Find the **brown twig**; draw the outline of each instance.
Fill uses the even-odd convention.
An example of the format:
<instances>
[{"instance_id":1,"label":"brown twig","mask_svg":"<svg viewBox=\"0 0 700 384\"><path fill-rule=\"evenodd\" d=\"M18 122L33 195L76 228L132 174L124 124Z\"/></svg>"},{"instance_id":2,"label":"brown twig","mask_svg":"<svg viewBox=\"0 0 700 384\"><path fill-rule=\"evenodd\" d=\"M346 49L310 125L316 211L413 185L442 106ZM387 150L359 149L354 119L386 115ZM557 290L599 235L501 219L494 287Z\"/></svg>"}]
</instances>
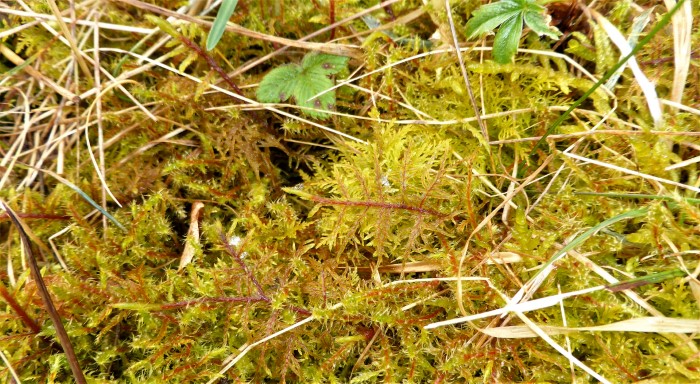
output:
<instances>
[{"instance_id":1,"label":"brown twig","mask_svg":"<svg viewBox=\"0 0 700 384\"><path fill-rule=\"evenodd\" d=\"M46 309L50 317L75 379L77 384L86 384L86 380L79 364L72 345L63 325L60 317L53 303L48 290L44 282L38 265L32 249L30 241L23 227L18 220L15 212L5 203L1 202L8 215L17 229L19 233L21 241L24 247L31 273Z\"/></svg>"}]
</instances>

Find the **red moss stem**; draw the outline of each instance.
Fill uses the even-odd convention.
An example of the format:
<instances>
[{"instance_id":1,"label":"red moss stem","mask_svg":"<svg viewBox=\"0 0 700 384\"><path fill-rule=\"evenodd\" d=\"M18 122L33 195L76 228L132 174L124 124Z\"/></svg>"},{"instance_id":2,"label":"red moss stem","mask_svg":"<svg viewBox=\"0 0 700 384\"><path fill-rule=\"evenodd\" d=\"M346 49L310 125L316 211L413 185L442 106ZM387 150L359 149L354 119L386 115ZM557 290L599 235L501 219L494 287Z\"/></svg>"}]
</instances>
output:
<instances>
[{"instance_id":1,"label":"red moss stem","mask_svg":"<svg viewBox=\"0 0 700 384\"><path fill-rule=\"evenodd\" d=\"M310 200L320 204L359 207L366 207L403 210L425 214L443 218L449 215L431 209L413 206L401 203L380 202L372 201L358 201L340 200L330 199L318 196L311 196Z\"/></svg>"}]
</instances>

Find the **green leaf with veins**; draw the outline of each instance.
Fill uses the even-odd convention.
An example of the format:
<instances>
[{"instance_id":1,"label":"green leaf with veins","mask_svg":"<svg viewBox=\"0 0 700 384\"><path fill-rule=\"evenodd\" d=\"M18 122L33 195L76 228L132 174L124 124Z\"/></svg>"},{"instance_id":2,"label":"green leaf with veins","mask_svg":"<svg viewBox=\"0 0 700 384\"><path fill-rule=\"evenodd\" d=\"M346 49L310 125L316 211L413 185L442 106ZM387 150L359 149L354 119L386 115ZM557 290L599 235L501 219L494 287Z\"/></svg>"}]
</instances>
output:
<instances>
[{"instance_id":1,"label":"green leaf with veins","mask_svg":"<svg viewBox=\"0 0 700 384\"><path fill-rule=\"evenodd\" d=\"M509 63L512 59L516 52L523 27L523 18L520 14L515 17L508 20L502 24L495 37L493 45L493 50L494 60L499 63Z\"/></svg>"},{"instance_id":2,"label":"green leaf with veins","mask_svg":"<svg viewBox=\"0 0 700 384\"><path fill-rule=\"evenodd\" d=\"M535 33L555 39L561 34L556 28L549 26L549 16L544 14L545 8L538 4L533 0L504 0L483 6L474 12L473 16L466 24L466 34L469 39L476 37L500 27L494 40L493 55L495 61L502 64L510 63L515 55L523 29L523 22Z\"/></svg>"},{"instance_id":3,"label":"green leaf with veins","mask_svg":"<svg viewBox=\"0 0 700 384\"><path fill-rule=\"evenodd\" d=\"M333 82L329 76L336 74L346 68L348 61L347 57L316 53L309 53L303 59L301 65L295 64L288 64L274 69L265 76L258 87L257 94L258 101L266 103L278 103L285 102L292 96L298 106L323 110L334 110L336 100L335 91L329 91L317 97L313 97L333 87ZM327 118L330 114L318 111L303 109L303 113L316 118Z\"/></svg>"}]
</instances>

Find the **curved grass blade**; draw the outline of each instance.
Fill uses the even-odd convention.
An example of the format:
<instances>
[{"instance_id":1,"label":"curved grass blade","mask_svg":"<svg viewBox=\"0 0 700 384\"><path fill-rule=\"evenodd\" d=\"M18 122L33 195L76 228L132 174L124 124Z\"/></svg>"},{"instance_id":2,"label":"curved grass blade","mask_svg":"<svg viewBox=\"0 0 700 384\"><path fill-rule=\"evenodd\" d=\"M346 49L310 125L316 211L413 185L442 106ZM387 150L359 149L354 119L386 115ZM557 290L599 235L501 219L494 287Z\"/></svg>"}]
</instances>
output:
<instances>
[{"instance_id":1,"label":"curved grass blade","mask_svg":"<svg viewBox=\"0 0 700 384\"><path fill-rule=\"evenodd\" d=\"M217 16L208 35L206 46L208 52L215 48L222 36L228 21L232 15L237 5L238 0L224 0L217 14Z\"/></svg>"},{"instance_id":2,"label":"curved grass blade","mask_svg":"<svg viewBox=\"0 0 700 384\"><path fill-rule=\"evenodd\" d=\"M43 172L51 176L63 184L70 188L76 192L91 205L123 231L127 232L127 229L114 217L102 207L98 204L77 186L59 175L49 170L36 168L25 164L17 164L18 166L33 169L37 171Z\"/></svg>"},{"instance_id":3,"label":"curved grass blade","mask_svg":"<svg viewBox=\"0 0 700 384\"><path fill-rule=\"evenodd\" d=\"M560 126L570 115L578 107L586 100L602 85L611 77L631 58L640 51L642 47L649 43L653 37L667 25L686 0L679 0L675 5L652 29L644 38L643 37L635 47L614 66L587 91L578 99L549 127L545 133L536 143L532 149L530 157L532 158L537 154L536 150L556 128Z\"/></svg>"},{"instance_id":4,"label":"curved grass blade","mask_svg":"<svg viewBox=\"0 0 700 384\"><path fill-rule=\"evenodd\" d=\"M607 286L605 287L611 292L616 292L639 287L650 284L655 284L676 277L683 277L687 276L687 273L679 269L657 273L632 279Z\"/></svg>"},{"instance_id":5,"label":"curved grass blade","mask_svg":"<svg viewBox=\"0 0 700 384\"><path fill-rule=\"evenodd\" d=\"M564 256L568 252L579 246L586 240L602 229L620 221L630 219L641 217L647 214L648 208L642 208L623 213L608 219L587 230L563 247L550 258L541 268L539 272L518 291L508 305L511 306L520 302L526 294L531 295L536 291L553 269L553 264Z\"/></svg>"},{"instance_id":6,"label":"curved grass blade","mask_svg":"<svg viewBox=\"0 0 700 384\"><path fill-rule=\"evenodd\" d=\"M672 202L676 202L677 200L670 196L665 196L646 194L619 193L608 193L586 192L574 192L573 195L592 196L596 196L614 198L620 198L643 199L655 199L667 201ZM690 204L700 204L700 199L696 198L680 197L680 199Z\"/></svg>"}]
</instances>

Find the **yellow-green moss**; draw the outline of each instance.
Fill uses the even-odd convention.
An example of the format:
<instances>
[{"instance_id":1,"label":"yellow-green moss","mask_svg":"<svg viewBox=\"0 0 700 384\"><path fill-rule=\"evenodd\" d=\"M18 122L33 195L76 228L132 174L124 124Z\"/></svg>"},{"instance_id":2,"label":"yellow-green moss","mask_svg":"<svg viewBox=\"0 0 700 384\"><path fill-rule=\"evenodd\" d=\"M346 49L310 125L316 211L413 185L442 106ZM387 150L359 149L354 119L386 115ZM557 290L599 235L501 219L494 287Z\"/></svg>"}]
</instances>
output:
<instances>
[{"instance_id":1,"label":"yellow-green moss","mask_svg":"<svg viewBox=\"0 0 700 384\"><path fill-rule=\"evenodd\" d=\"M434 270L404 275L405 279L456 276L461 252L469 235L502 200L491 188L507 194L514 166L535 168L551 152L569 147L577 138L559 140L528 159L533 142L487 144L476 121L464 121L474 114L455 55L446 52L414 60L362 79L357 84L409 104L437 120L456 120L453 124L431 126L402 120L423 120L399 103L342 88L338 93L338 111L396 121L391 123L335 116L328 125L369 143L351 143L270 112L211 109L236 104L233 100L159 68L150 69L125 86L159 118L155 123L134 107L118 89L102 96L105 139L123 135L105 150L108 184L123 207L110 202L107 207L128 230L102 226L100 216L86 216L94 209L70 189L47 176L21 191L5 187L0 194L18 212L35 215L24 220L42 242L68 226L70 230L53 240L69 271L62 271L51 252L39 251L47 282L89 382L202 382L215 377L227 358L246 346L313 314L317 320L255 347L225 375L230 382L571 382L569 361L540 339L488 339L468 325L423 329L429 323L461 316L454 282L426 282L384 286L401 275L376 272L376 268L393 263L430 262ZM645 217L617 223L609 228L648 253L632 253L611 234L597 233L577 249L620 280L680 268L670 243L685 251L699 249L697 206L655 200L576 195L580 191L670 195L637 178L557 156L542 175L513 200L518 205L503 222L500 215L474 237L461 275L488 277L498 289L512 296L565 241L609 218L640 207L649 208ZM480 52L468 52L465 58L476 96L488 114L524 109L529 111L486 119L490 141L541 136L561 112L549 107L569 105L594 84L560 59L521 53L510 66L480 60ZM36 335L6 301L0 307L0 346L24 382L69 382L71 375L50 322L23 265L16 232L2 217L0 242L14 269L0 268L0 281L42 330ZM656 379L700 380L695 352L677 336L627 332L582 332L568 337L573 355L613 382ZM697 183L695 166L669 172L664 167L696 155L697 138L608 134L588 137L577 149L588 157L684 183ZM328 1L242 1L231 21L265 33L298 39L328 24ZM630 74L625 71L617 88L618 110L606 93L596 92L582 108L595 113L575 112L555 134L590 130L606 113L605 129L632 130L627 122L651 127L645 104ZM557 306L528 313L539 324L591 326L647 315L623 294L603 291L565 301L564 315ZM700 312L688 284L678 278L634 290L666 316L697 319ZM68 49L34 26L3 42L24 58L43 49L41 69L56 79L65 67ZM576 260L564 258L537 294L538 298L607 283ZM227 71L273 51L274 45L226 32L212 57ZM65 176L98 202L102 187L89 161L83 138L67 150ZM400 45L376 36L364 45L365 61L349 65L369 71L419 53L419 44ZM502 308L505 302L483 282L464 282L463 301L469 314ZM207 62L176 41L158 51L184 50L167 62L199 78L217 79ZM191 264L178 272L194 202L205 203L199 222L202 234ZM588 70L600 74L618 58L598 32L586 42L595 45L594 60L577 57ZM232 80L240 85L255 84L274 66L298 61L304 52L295 48ZM107 1L104 12L112 22L150 28L140 10ZM427 15L395 30L404 37L425 39L438 28ZM640 63L670 55L672 43L659 36L637 58ZM664 131L692 130L700 123L696 114L669 115ZM487 256L502 243L500 250L518 253L524 262L507 265L486 264ZM364 1L335 1L338 21L376 3ZM654 69L663 97L668 91L673 62L662 62ZM140 38L120 32L102 44L130 50ZM477 1L456 6L458 33ZM180 32L202 46L207 31L193 25ZM336 31L337 38L368 29L359 19ZM625 31L628 8L605 2ZM420 1L393 4L393 12L398 16L421 7ZM140 152L140 148L181 127L181 135ZM104 69L115 71L121 56L104 55ZM9 183L17 183L29 171L15 167ZM20 103L4 89L0 93L10 108ZM524 39L525 48L549 49L539 41ZM697 89L687 87L688 105L697 102ZM549 191L526 218L525 211L545 190ZM36 11L47 12L42 1L27 1ZM129 57L119 71L129 71L138 65ZM698 266L693 255L683 259L690 270ZM174 10L182 1L154 2ZM579 381L590 380L581 370L573 371ZM66 107L67 118L80 113L75 107ZM690 80L698 78L698 66L691 66ZM8 367L2 366L0 377L9 381ZM477 327L487 327L489 319L475 321ZM375 15L389 23L386 10ZM89 128L93 146L97 131ZM9 83L27 78L19 73ZM562 173L547 185L562 165ZM144 52L154 40L135 51ZM564 336L553 336L563 346ZM0 141L6 151L9 138Z\"/></svg>"}]
</instances>

